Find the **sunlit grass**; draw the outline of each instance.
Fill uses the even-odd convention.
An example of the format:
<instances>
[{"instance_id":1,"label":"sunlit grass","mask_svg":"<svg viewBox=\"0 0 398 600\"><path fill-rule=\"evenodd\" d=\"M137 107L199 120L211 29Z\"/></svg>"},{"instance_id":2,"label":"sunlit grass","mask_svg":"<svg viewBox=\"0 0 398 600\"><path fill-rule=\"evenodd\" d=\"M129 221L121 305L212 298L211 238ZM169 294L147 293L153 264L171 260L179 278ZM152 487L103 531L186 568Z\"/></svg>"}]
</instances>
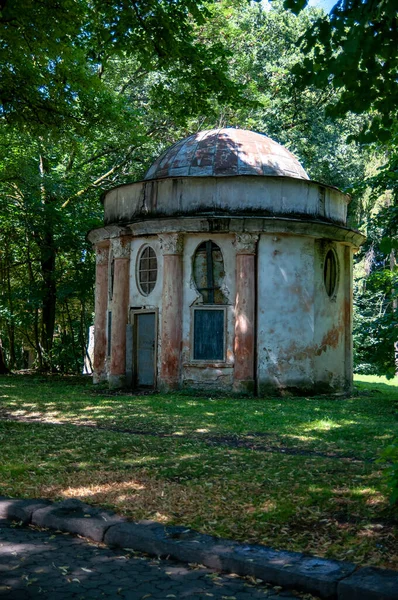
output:
<instances>
[{"instance_id":1,"label":"sunlit grass","mask_svg":"<svg viewBox=\"0 0 398 600\"><path fill-rule=\"evenodd\" d=\"M88 381L61 380L56 378L2 377L0 381L0 394L4 386L8 392L0 401L0 441L0 494L20 497L79 498L90 503L108 507L132 519L153 519L166 523L178 523L215 535L370 564L398 568L396 513L388 504L388 494L382 479L382 466L374 462L380 452L398 433L397 413L398 387L380 378L371 382L357 378L358 392L350 398L273 398L257 399L196 396L179 394L142 396L124 395L110 396L95 390Z\"/></svg>"},{"instance_id":2,"label":"sunlit grass","mask_svg":"<svg viewBox=\"0 0 398 600\"><path fill-rule=\"evenodd\" d=\"M342 427L343 424L341 423L334 422L330 420L326 419L319 419L309 423L305 426L305 430L309 431L312 430L324 431L328 431Z\"/></svg>"},{"instance_id":3,"label":"sunlit grass","mask_svg":"<svg viewBox=\"0 0 398 600\"><path fill-rule=\"evenodd\" d=\"M359 383L384 384L390 386L398 386L398 376L391 379L387 379L387 378L382 376L368 375L354 375L354 383Z\"/></svg>"}]
</instances>

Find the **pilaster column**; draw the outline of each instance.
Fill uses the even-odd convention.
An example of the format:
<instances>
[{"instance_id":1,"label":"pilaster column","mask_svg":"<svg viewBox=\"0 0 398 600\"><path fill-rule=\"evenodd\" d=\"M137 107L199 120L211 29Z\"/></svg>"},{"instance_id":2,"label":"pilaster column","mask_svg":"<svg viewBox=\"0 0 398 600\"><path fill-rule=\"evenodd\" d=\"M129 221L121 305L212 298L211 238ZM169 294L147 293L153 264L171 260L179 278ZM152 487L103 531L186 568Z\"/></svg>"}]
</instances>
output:
<instances>
[{"instance_id":1,"label":"pilaster column","mask_svg":"<svg viewBox=\"0 0 398 600\"><path fill-rule=\"evenodd\" d=\"M94 344L93 383L98 383L106 379L106 370L105 366L106 356L106 324L108 296L108 276L109 248L110 244L109 239L95 244L96 254L96 272L95 295Z\"/></svg>"},{"instance_id":2,"label":"pilaster column","mask_svg":"<svg viewBox=\"0 0 398 600\"><path fill-rule=\"evenodd\" d=\"M112 302L111 346L111 352L109 382L109 386L114 389L124 387L126 374L126 327L128 320L129 290L130 252L130 238L126 236L112 240L112 251L114 263L114 278Z\"/></svg>"},{"instance_id":3,"label":"pilaster column","mask_svg":"<svg viewBox=\"0 0 398 600\"><path fill-rule=\"evenodd\" d=\"M181 362L182 327L182 304L183 282L183 235L175 233L159 235L163 257L163 284L161 330L161 354L160 377L160 386L165 390L178 388L180 382Z\"/></svg>"},{"instance_id":4,"label":"pilaster column","mask_svg":"<svg viewBox=\"0 0 398 600\"><path fill-rule=\"evenodd\" d=\"M347 245L344 249L343 281L344 283L344 303L345 347L345 386L347 391L351 391L353 383L353 348L352 329L353 325L352 320L353 292L353 249Z\"/></svg>"},{"instance_id":5,"label":"pilaster column","mask_svg":"<svg viewBox=\"0 0 398 600\"><path fill-rule=\"evenodd\" d=\"M243 233L235 236L234 245L236 249L236 287L235 310L235 328L234 351L235 358L234 367L234 390L239 391L254 391L255 369L255 298L256 288L255 284L256 272L255 254L258 235Z\"/></svg>"}]
</instances>

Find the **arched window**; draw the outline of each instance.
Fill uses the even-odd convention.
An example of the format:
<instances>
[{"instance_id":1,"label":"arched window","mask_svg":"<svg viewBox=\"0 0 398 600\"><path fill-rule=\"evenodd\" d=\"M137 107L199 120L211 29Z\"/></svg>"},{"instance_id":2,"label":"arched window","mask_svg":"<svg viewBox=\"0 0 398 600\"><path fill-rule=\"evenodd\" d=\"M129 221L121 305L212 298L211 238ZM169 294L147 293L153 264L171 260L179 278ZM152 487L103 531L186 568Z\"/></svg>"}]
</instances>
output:
<instances>
[{"instance_id":1,"label":"arched window","mask_svg":"<svg viewBox=\"0 0 398 600\"><path fill-rule=\"evenodd\" d=\"M324 282L326 291L329 297L333 296L336 288L337 280L337 263L336 256L333 250L329 250L326 255L324 265Z\"/></svg>"},{"instance_id":2,"label":"arched window","mask_svg":"<svg viewBox=\"0 0 398 600\"><path fill-rule=\"evenodd\" d=\"M157 278L157 260L155 252L151 246L147 245L141 251L138 257L137 266L137 281L139 290L144 296L148 296L153 290L156 284Z\"/></svg>"},{"instance_id":3,"label":"arched window","mask_svg":"<svg viewBox=\"0 0 398 600\"><path fill-rule=\"evenodd\" d=\"M198 290L202 296L203 300L203 304L225 304L225 297L221 290L221 284L224 277L224 263L222 253L219 247L213 241L209 240L200 244L197 249L194 257L193 266L193 271L195 283Z\"/></svg>"},{"instance_id":4,"label":"arched window","mask_svg":"<svg viewBox=\"0 0 398 600\"><path fill-rule=\"evenodd\" d=\"M197 289L202 297L202 306L193 306L193 335L192 358L199 361L225 361L225 336L226 308L223 306L217 307L213 305L226 305L226 300L221 288L225 274L223 256L220 248L212 240L207 240L199 245L195 253L193 261L193 275Z\"/></svg>"}]
</instances>

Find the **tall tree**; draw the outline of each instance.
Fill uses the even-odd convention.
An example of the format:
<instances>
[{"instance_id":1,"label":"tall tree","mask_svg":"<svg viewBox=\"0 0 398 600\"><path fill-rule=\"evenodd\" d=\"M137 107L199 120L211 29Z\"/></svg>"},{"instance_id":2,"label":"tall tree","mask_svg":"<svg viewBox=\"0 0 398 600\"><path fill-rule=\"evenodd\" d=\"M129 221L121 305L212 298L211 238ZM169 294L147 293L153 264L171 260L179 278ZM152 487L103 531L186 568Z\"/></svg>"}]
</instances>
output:
<instances>
[{"instance_id":1,"label":"tall tree","mask_svg":"<svg viewBox=\"0 0 398 600\"><path fill-rule=\"evenodd\" d=\"M398 58L396 50L398 41L398 15L395 2L391 0L376 2L369 0L339 0L328 15L320 15L302 38L303 48L308 57L297 70L305 81L322 88L330 83L342 91L338 101L330 110L332 114L341 115L349 111L359 113L371 112L373 117L369 134L381 140L389 140L397 135L398 80ZM285 7L297 13L307 4L307 0L285 0Z\"/></svg>"},{"instance_id":2,"label":"tall tree","mask_svg":"<svg viewBox=\"0 0 398 600\"><path fill-rule=\"evenodd\" d=\"M0 80L0 199L3 227L2 231L1 272L4 284L1 302L0 320L7 333L7 349L11 362L15 363L15 339L18 334L35 349L40 367L54 366L54 334L63 318L65 332L75 320L71 311L77 300L89 311L91 306L76 279L76 272L85 272L91 282L93 269L83 234L97 222L100 213L97 198L102 190L140 174L156 140L174 119L178 127L190 116L210 111L216 99L225 100L239 96L239 86L227 77L227 52L224 45L208 41L205 46L196 35L194 26L205 22L208 14L205 2L162 0L118 3L80 0L26 2L22 11L18 0L4 0L1 5ZM65 265L76 285L65 284Z\"/></svg>"},{"instance_id":3,"label":"tall tree","mask_svg":"<svg viewBox=\"0 0 398 600\"><path fill-rule=\"evenodd\" d=\"M328 114L328 107L338 102L339 94L330 84L320 89L309 83L300 87L297 83L296 69L306 59L303 50L298 47L299 41L323 13L318 9L311 9L295 15L290 11L285 10L281 1L274 0L270 9L265 10L261 5L246 4L243 8L239 3L221 2L212 8L213 17L201 31L201 35L216 36L216 31L234 53L229 64L229 76L245 86L245 95L249 101L237 108L227 103L219 103L217 123L254 129L270 136L296 153L313 179L338 186L347 191L353 189L355 181L363 179L367 159L363 147L356 139L365 121L364 117L351 114L335 119ZM215 120L211 117L200 122L200 126L214 126Z\"/></svg>"},{"instance_id":4,"label":"tall tree","mask_svg":"<svg viewBox=\"0 0 398 600\"><path fill-rule=\"evenodd\" d=\"M350 112L364 116L363 125L356 135L357 139L372 145L372 153L379 165L378 172L368 172L368 178L356 185L357 193L367 187L372 206L370 211L362 211L362 225L367 229L368 241L360 256L363 265L361 283L358 289L358 303L356 337L358 344L357 355L362 369L376 369L378 373L393 376L397 368L396 352L398 341L396 257L397 240L397 183L398 161L397 145L398 133L398 56L396 50L398 42L398 15L395 3L391 0L376 2L369 0L339 0L328 15L321 15L300 39L298 44L307 57L295 70L299 83L303 88L309 83L320 89L330 85L339 93L338 101L329 105L328 112L332 117L338 118ZM285 0L284 5L297 13L307 4L307 0Z\"/></svg>"},{"instance_id":5,"label":"tall tree","mask_svg":"<svg viewBox=\"0 0 398 600\"><path fill-rule=\"evenodd\" d=\"M232 83L225 76L227 60L224 47L216 42L204 46L195 38L194 24L204 22L208 15L207 5L213 1L174 0L150 0L111 2L80 0L61 0L55 3L51 0L26 0L22 10L19 0L3 0L1 4L0 21L1 40L0 45L0 117L8 122L22 123L29 127L42 125L51 126L56 130L71 126L83 126L96 120L98 97L101 92L101 77L113 57L126 56L135 57L141 69L148 72L168 70L172 68L190 83L190 97L195 103L204 101L209 91L226 98L231 91Z\"/></svg>"},{"instance_id":6,"label":"tall tree","mask_svg":"<svg viewBox=\"0 0 398 600\"><path fill-rule=\"evenodd\" d=\"M128 10L139 7L137 20L131 32L126 21L115 30L112 44L97 33L105 30L102 23L111 23L116 8L111 5L100 7L84 41L72 39L71 54L82 53L86 70L77 82L72 94L57 104L63 114L53 122L47 103L40 112L20 112L10 104L3 116L3 129L0 141L0 219L4 225L0 253L4 285L0 294L0 322L8 357L11 353L13 331L16 360L22 344L34 348L40 367L51 366L61 370L78 368L84 351L84 331L92 313L93 257L84 239L87 230L100 223L102 212L98 199L103 190L141 177L149 163L168 145L194 130L221 125L237 125L266 133L296 152L313 178L351 190L356 179L363 178L366 157L357 141L349 139L362 128L361 117L350 115L333 120L326 112L327 105L340 97L331 85L322 90L310 85L298 89L295 68L305 57L296 47L298 40L320 15L315 9L296 15L283 9L281 2L275 2L270 12L241 1L223 0L202 6L199 17L190 16L187 2L180 3L185 16L183 45L173 46L172 37L179 28L165 32L141 28L153 18L150 7L154 2L130 4ZM171 28L176 2L156 2L157 10L168 11ZM96 57L88 50L97 44ZM140 48L133 52L132 42ZM38 85L32 75L33 88Z\"/></svg>"}]
</instances>

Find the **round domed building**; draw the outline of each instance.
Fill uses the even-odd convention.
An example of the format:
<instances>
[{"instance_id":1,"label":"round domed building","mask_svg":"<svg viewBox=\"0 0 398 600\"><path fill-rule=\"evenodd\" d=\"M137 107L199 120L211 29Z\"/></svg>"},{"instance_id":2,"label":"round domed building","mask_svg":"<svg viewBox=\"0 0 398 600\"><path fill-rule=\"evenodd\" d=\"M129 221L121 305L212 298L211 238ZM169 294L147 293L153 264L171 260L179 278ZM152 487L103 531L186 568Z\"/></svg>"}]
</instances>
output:
<instances>
[{"instance_id":1,"label":"round domed building","mask_svg":"<svg viewBox=\"0 0 398 600\"><path fill-rule=\"evenodd\" d=\"M346 227L348 197L336 188L311 181L297 159L286 149L266 136L246 130L226 128L200 132L175 144L156 160L142 181L120 186L104 195L105 225L89 233L89 240L95 245L97 256L94 342L94 381L108 380L111 387L156 388L204 388L265 394L287 391L299 393L342 391L349 389L352 381L352 254L364 240L363 234Z\"/></svg>"}]
</instances>

